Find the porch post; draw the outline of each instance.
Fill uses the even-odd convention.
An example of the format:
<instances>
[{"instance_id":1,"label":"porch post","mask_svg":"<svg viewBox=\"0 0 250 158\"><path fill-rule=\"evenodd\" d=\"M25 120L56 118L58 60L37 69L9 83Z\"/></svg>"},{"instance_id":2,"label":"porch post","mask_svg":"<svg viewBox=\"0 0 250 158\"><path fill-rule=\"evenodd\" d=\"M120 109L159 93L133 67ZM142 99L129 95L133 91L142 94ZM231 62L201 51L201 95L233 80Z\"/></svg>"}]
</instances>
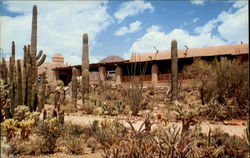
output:
<instances>
[{"instance_id":1,"label":"porch post","mask_svg":"<svg viewBox=\"0 0 250 158\"><path fill-rule=\"evenodd\" d=\"M121 84L121 79L122 73L123 71L121 66L117 66L115 70L116 76L116 82L115 83L117 84Z\"/></svg>"},{"instance_id":2,"label":"porch post","mask_svg":"<svg viewBox=\"0 0 250 158\"><path fill-rule=\"evenodd\" d=\"M106 79L107 74L106 67L104 66L100 66L99 69L99 73L101 81L105 81Z\"/></svg>"},{"instance_id":3,"label":"porch post","mask_svg":"<svg viewBox=\"0 0 250 158\"><path fill-rule=\"evenodd\" d=\"M157 64L155 63L154 63L151 68L151 73L152 77L151 82L154 86L155 85L158 83L158 76L159 68Z\"/></svg>"}]
</instances>

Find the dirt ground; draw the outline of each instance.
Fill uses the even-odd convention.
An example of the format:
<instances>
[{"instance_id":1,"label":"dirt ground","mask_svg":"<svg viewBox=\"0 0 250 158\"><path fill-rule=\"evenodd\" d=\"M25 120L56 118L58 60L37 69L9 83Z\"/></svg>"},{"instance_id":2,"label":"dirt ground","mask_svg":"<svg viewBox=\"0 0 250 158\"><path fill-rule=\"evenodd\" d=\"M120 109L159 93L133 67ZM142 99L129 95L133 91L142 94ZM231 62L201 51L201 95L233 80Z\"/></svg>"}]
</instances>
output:
<instances>
[{"instance_id":1,"label":"dirt ground","mask_svg":"<svg viewBox=\"0 0 250 158\"><path fill-rule=\"evenodd\" d=\"M223 122L213 122L205 121L201 122L200 127L202 128L202 132L207 133L208 133L209 129L213 129L217 127L219 127L224 131L230 134L231 135L243 136L244 134L244 130L246 129L247 125L246 126L246 121L240 120L231 120L233 121ZM19 158L101 158L102 156L102 152L101 150L98 152L93 153L87 152L86 154L82 155L67 155L64 153L56 153L51 155L35 156L22 156ZM65 116L65 121L70 121L73 123L79 124L86 125L94 121L94 120L98 120L100 121L106 119L114 119L114 117L110 116L101 116L89 115L85 115L83 116ZM135 118L131 118L129 119L134 120L134 127L138 130L143 121L143 118L139 117ZM181 123L179 121L176 126L181 127ZM154 124L152 128L156 128L158 124ZM117 117L121 119L127 119L124 117ZM173 124L175 122L169 122L169 125ZM158 121L156 121L156 123L161 123Z\"/></svg>"},{"instance_id":2,"label":"dirt ground","mask_svg":"<svg viewBox=\"0 0 250 158\"><path fill-rule=\"evenodd\" d=\"M244 134L244 130L247 128L246 121L240 120L232 120L234 121L222 122L216 122L202 121L200 125L202 129L202 132L207 133L208 133L209 129L213 129L217 127L220 127L223 131L228 133L231 135L243 136ZM111 120L115 117L107 116L98 116L90 115L86 115L84 116L65 116L65 121L71 121L72 123L81 124L85 125L90 123L94 121L94 120L98 120L100 121L106 119L111 119ZM143 121L143 119L141 118L137 118L135 119L134 127L138 130L140 127ZM179 121L176 126L181 127L181 123ZM154 124L152 128L156 128L158 124ZM169 122L169 126L170 125L176 122ZM158 121L156 121L156 123L161 123ZM122 118L120 119L124 119L126 118Z\"/></svg>"}]
</instances>

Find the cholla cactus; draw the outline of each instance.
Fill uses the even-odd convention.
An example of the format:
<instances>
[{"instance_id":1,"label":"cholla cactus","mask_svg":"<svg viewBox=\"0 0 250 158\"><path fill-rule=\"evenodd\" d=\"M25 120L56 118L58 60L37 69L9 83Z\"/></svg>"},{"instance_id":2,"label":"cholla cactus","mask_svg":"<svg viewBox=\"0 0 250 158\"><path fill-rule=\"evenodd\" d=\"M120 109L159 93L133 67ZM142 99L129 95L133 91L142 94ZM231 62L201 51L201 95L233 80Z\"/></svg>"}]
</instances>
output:
<instances>
[{"instance_id":1,"label":"cholla cactus","mask_svg":"<svg viewBox=\"0 0 250 158\"><path fill-rule=\"evenodd\" d=\"M199 123L198 117L200 116L202 112L206 111L207 106L199 106L199 104L195 105L191 104L189 104L189 110L186 110L183 106L183 104L177 101L175 101L174 104L174 111L176 115L176 119L182 121L182 135L187 134L190 126L193 124L195 124Z\"/></svg>"},{"instance_id":2,"label":"cholla cactus","mask_svg":"<svg viewBox=\"0 0 250 158\"><path fill-rule=\"evenodd\" d=\"M18 122L16 120L12 119L6 119L2 124L3 127L6 132L6 136L8 141L12 138L16 137L18 132L18 130L17 126Z\"/></svg>"},{"instance_id":3,"label":"cholla cactus","mask_svg":"<svg viewBox=\"0 0 250 158\"><path fill-rule=\"evenodd\" d=\"M21 106L17 106L15 109L14 119L18 121L21 121L27 118L30 114L29 108L28 107L24 105L19 105Z\"/></svg>"},{"instance_id":4,"label":"cholla cactus","mask_svg":"<svg viewBox=\"0 0 250 158\"><path fill-rule=\"evenodd\" d=\"M28 139L29 136L35 123L35 120L33 119L29 119L27 120L23 120L20 122L18 122L18 124L20 128L21 139Z\"/></svg>"}]
</instances>

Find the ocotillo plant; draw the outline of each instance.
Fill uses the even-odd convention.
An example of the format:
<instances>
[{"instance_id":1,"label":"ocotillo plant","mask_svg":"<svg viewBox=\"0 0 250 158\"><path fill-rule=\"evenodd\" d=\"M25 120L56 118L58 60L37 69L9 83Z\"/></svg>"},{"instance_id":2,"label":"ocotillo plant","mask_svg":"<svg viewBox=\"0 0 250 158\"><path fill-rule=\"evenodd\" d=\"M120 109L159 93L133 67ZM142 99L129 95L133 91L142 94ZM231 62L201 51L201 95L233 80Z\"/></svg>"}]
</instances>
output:
<instances>
[{"instance_id":1,"label":"ocotillo plant","mask_svg":"<svg viewBox=\"0 0 250 158\"><path fill-rule=\"evenodd\" d=\"M177 45L177 41L175 40L173 40L171 44L171 93L172 95L171 100L173 101L177 100L178 86L178 58Z\"/></svg>"},{"instance_id":2,"label":"ocotillo plant","mask_svg":"<svg viewBox=\"0 0 250 158\"><path fill-rule=\"evenodd\" d=\"M77 103L77 83L78 85L77 80L77 76L76 69L77 68L73 67L72 72L72 101L75 107L76 107Z\"/></svg>"},{"instance_id":3,"label":"ocotillo plant","mask_svg":"<svg viewBox=\"0 0 250 158\"><path fill-rule=\"evenodd\" d=\"M84 106L85 101L88 101L89 85L89 53L88 40L88 36L85 32L85 34L83 34L83 38L82 55L82 88L83 86L82 91L82 102Z\"/></svg>"}]
</instances>

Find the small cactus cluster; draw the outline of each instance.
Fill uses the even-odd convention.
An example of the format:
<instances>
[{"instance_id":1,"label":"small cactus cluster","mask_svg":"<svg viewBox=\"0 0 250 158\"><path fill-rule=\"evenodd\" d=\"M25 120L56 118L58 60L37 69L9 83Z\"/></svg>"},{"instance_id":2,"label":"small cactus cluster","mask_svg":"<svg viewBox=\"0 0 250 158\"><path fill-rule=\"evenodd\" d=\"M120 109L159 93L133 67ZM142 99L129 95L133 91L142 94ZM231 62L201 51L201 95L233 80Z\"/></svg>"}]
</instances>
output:
<instances>
[{"instance_id":1,"label":"small cactus cluster","mask_svg":"<svg viewBox=\"0 0 250 158\"><path fill-rule=\"evenodd\" d=\"M16 111L15 116L11 119L6 119L3 123L2 121L2 126L6 133L7 140L10 140L15 137L20 135L20 138L23 140L28 138L34 126L39 118L39 114L41 113L34 112L32 113L30 112L28 107L24 105L20 105L22 106L17 106L14 110Z\"/></svg>"},{"instance_id":2,"label":"small cactus cluster","mask_svg":"<svg viewBox=\"0 0 250 158\"><path fill-rule=\"evenodd\" d=\"M82 56L82 101L84 107L84 104L88 103L89 99L89 51L88 40L88 36L85 32L85 34L83 34L83 39Z\"/></svg>"}]
</instances>

